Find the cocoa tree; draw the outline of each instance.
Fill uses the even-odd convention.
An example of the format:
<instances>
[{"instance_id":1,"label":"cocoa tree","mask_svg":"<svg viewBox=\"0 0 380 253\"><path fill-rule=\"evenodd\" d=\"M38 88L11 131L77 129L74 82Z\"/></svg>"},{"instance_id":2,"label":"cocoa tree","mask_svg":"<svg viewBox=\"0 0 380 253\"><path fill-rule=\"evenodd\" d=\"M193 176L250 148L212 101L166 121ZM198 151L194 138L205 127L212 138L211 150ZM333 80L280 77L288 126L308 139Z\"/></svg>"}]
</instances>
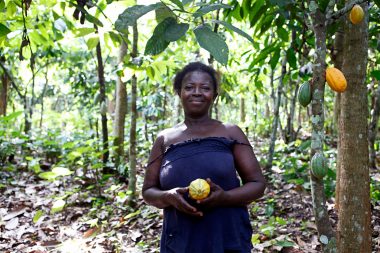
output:
<instances>
[{"instance_id":1,"label":"cocoa tree","mask_svg":"<svg viewBox=\"0 0 380 253\"><path fill-rule=\"evenodd\" d=\"M346 35L344 40L343 59L342 71L345 75L348 82L347 89L341 96L339 123L339 131L341 134L340 146L338 151L340 160L339 187L338 196L339 194L338 213L339 218L337 231L338 247L338 252L354 252L371 253L371 212L369 191L370 193L368 138L368 104L366 78L368 51L368 15L363 21L357 24L352 24L348 18L345 19L344 31ZM350 9L352 5L355 1L350 0L346 2L345 8ZM368 13L368 4L364 2L361 6L365 13Z\"/></svg>"}]
</instances>

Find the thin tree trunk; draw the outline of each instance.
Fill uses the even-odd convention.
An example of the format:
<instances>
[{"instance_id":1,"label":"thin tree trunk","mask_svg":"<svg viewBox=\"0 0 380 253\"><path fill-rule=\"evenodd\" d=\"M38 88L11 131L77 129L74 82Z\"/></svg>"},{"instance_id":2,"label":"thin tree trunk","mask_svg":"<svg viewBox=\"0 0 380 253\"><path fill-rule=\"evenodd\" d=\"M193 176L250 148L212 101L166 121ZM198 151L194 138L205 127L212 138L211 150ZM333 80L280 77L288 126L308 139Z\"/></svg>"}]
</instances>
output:
<instances>
[{"instance_id":1,"label":"thin tree trunk","mask_svg":"<svg viewBox=\"0 0 380 253\"><path fill-rule=\"evenodd\" d=\"M115 152L115 166L118 168L125 154L124 149L124 129L127 105L126 100L127 94L126 90L126 86L122 81L120 76L117 76L116 87L116 99L115 114L114 123L113 134L115 138L113 143L116 147ZM127 52L127 44L122 40L119 50L118 63L122 63L125 56Z\"/></svg>"},{"instance_id":2,"label":"thin tree trunk","mask_svg":"<svg viewBox=\"0 0 380 253\"><path fill-rule=\"evenodd\" d=\"M378 122L380 114L380 83L379 83L375 93L374 95L373 93L374 101L373 109L371 113L371 118L369 126L369 134L368 138L369 144L369 162L370 168L376 169L376 157L375 142L377 134L377 130Z\"/></svg>"},{"instance_id":3,"label":"thin tree trunk","mask_svg":"<svg viewBox=\"0 0 380 253\"><path fill-rule=\"evenodd\" d=\"M245 123L246 116L245 107L245 100L243 96L244 95L241 95L240 100L240 121L241 123Z\"/></svg>"},{"instance_id":4,"label":"thin tree trunk","mask_svg":"<svg viewBox=\"0 0 380 253\"><path fill-rule=\"evenodd\" d=\"M129 160L129 182L128 189L131 193L129 201L129 205L134 205L135 201L136 189L136 179L137 175L136 170L136 132L137 110L136 106L137 94L137 77L133 74L131 81L131 118L130 137ZM136 22L133 26L133 33L132 52L131 56L136 57L138 53L137 42L138 44L138 30Z\"/></svg>"},{"instance_id":5,"label":"thin tree trunk","mask_svg":"<svg viewBox=\"0 0 380 253\"><path fill-rule=\"evenodd\" d=\"M359 24L355 25L351 24L349 20L346 19L344 47L344 57L342 71L345 75L348 82L347 89L341 96L341 106L340 123L341 143L339 151L341 160L339 193L338 227L337 231L338 245L338 252L350 252L371 253L371 211L370 207L369 170L368 135L368 128L367 124L368 114L368 105L366 81L366 72L368 52L368 10L367 3L361 5L366 15L365 19ZM347 6L352 1L346 1Z\"/></svg>"},{"instance_id":6,"label":"thin tree trunk","mask_svg":"<svg viewBox=\"0 0 380 253\"><path fill-rule=\"evenodd\" d=\"M43 117L44 109L44 98L48 84L48 64L46 64L46 65L45 82L42 93L41 94L41 107L40 118L39 127L42 128Z\"/></svg>"},{"instance_id":7,"label":"thin tree trunk","mask_svg":"<svg viewBox=\"0 0 380 253\"><path fill-rule=\"evenodd\" d=\"M281 101L281 97L283 85L283 80L286 73L286 66L287 60L286 62L286 57L285 55L282 61L282 68L281 75L278 86L277 91L277 96L276 101L274 107L273 119L272 126L272 130L270 139L270 143L267 162L266 167L269 170L271 170L273 161L274 151L277 134L277 132L279 121L279 112Z\"/></svg>"},{"instance_id":8,"label":"thin tree trunk","mask_svg":"<svg viewBox=\"0 0 380 253\"><path fill-rule=\"evenodd\" d=\"M100 104L105 103L106 101L105 87L104 68L100 43L99 41L96 47L96 51L98 66L97 70L98 70L99 89L100 93ZM103 151L103 166L105 167L107 162L108 162L109 155L108 132L107 119L107 115L108 114L105 113L101 114L102 135ZM98 30L96 24L95 27L96 31Z\"/></svg>"},{"instance_id":9,"label":"thin tree trunk","mask_svg":"<svg viewBox=\"0 0 380 253\"><path fill-rule=\"evenodd\" d=\"M324 91L325 81L324 74L326 67L325 59L326 57L326 27L325 23L326 19L324 14L318 8L311 13L315 38L315 48L317 49L315 63L313 69L312 101L312 114L311 118L312 126L311 158L317 152L323 153L324 131ZM327 244L322 244L324 252L336 252L336 243L335 234L332 228L326 206L326 200L323 181L316 178L310 172L311 187L314 215L319 237L327 239ZM311 4L318 5L313 0Z\"/></svg>"},{"instance_id":10,"label":"thin tree trunk","mask_svg":"<svg viewBox=\"0 0 380 253\"><path fill-rule=\"evenodd\" d=\"M8 76L5 73L1 75L1 79L0 96L0 117L1 115L5 116L6 115L7 103L8 92L9 82Z\"/></svg>"}]
</instances>

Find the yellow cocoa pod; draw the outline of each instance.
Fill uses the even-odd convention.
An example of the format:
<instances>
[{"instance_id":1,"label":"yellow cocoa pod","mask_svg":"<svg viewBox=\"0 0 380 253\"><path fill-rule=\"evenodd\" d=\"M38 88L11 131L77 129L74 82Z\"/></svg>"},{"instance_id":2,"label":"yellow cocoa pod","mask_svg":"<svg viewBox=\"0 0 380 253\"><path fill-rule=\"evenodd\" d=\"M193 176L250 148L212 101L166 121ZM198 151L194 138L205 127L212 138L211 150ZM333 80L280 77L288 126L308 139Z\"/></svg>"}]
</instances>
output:
<instances>
[{"instance_id":1,"label":"yellow cocoa pod","mask_svg":"<svg viewBox=\"0 0 380 253\"><path fill-rule=\"evenodd\" d=\"M347 86L347 82L345 77L343 73L338 69L333 67L330 67L326 69L326 80L331 89L337 92L343 92L346 90Z\"/></svg>"},{"instance_id":2,"label":"yellow cocoa pod","mask_svg":"<svg viewBox=\"0 0 380 253\"><path fill-rule=\"evenodd\" d=\"M189 186L189 194L192 199L199 200L206 198L209 195L210 191L210 186L206 180L202 179L197 179L193 181L192 181Z\"/></svg>"},{"instance_id":3,"label":"yellow cocoa pod","mask_svg":"<svg viewBox=\"0 0 380 253\"><path fill-rule=\"evenodd\" d=\"M350 12L349 16L350 20L353 24L357 24L361 22L363 20L364 16L364 12L360 5L356 5L358 4L354 5Z\"/></svg>"}]
</instances>

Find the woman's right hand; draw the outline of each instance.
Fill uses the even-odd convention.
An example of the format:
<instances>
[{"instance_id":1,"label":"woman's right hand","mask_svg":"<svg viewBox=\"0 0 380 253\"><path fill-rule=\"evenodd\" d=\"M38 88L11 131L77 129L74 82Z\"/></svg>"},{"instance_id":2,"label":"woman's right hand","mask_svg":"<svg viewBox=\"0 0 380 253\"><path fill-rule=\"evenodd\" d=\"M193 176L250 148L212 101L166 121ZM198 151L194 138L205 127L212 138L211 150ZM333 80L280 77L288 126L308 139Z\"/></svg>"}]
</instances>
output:
<instances>
[{"instance_id":1,"label":"woman's right hand","mask_svg":"<svg viewBox=\"0 0 380 253\"><path fill-rule=\"evenodd\" d=\"M188 187L183 187L185 188L174 188L166 192L165 197L168 203L175 208L180 211L190 215L195 216L202 217L203 213L202 212L197 210L194 206L190 205L185 199L184 196L188 191Z\"/></svg>"}]
</instances>

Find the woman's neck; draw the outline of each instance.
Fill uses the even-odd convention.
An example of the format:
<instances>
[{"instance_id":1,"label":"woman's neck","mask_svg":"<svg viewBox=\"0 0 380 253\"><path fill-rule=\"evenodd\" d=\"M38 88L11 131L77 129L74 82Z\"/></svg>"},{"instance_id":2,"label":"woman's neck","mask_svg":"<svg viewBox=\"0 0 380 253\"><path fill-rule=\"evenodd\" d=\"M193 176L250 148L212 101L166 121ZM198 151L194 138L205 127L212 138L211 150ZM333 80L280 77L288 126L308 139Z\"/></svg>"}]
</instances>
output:
<instances>
[{"instance_id":1,"label":"woman's neck","mask_svg":"<svg viewBox=\"0 0 380 253\"><path fill-rule=\"evenodd\" d=\"M186 116L185 114L184 124L188 126L199 125L204 125L211 122L212 120L209 115L207 115L200 117L194 117Z\"/></svg>"}]
</instances>

